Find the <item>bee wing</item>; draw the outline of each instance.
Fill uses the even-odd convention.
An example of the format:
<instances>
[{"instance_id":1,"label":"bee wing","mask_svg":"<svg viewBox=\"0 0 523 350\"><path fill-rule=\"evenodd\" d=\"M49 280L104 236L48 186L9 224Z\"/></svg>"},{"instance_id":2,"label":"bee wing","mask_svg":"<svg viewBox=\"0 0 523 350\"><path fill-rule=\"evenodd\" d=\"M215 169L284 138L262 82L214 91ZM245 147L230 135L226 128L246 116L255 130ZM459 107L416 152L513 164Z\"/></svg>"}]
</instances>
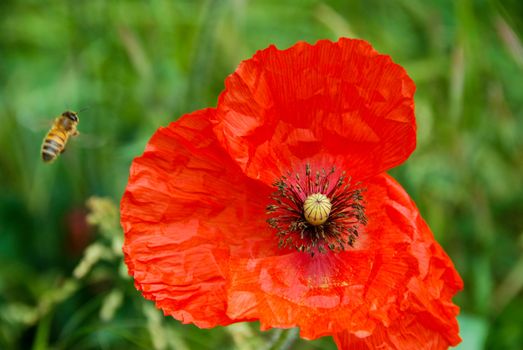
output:
<instances>
[{"instance_id":1,"label":"bee wing","mask_svg":"<svg viewBox=\"0 0 523 350\"><path fill-rule=\"evenodd\" d=\"M73 138L75 143L79 143L78 144L80 147L89 148L99 148L105 146L107 143L107 139L99 137L95 137L97 136L91 134L87 134L82 132L83 133L79 133L76 135L78 136Z\"/></svg>"},{"instance_id":2,"label":"bee wing","mask_svg":"<svg viewBox=\"0 0 523 350\"><path fill-rule=\"evenodd\" d=\"M44 131L48 130L53 126L54 118L51 119L47 118L40 118L36 119L36 118L30 116L18 115L16 118L17 123L24 128L29 130L35 133L40 133Z\"/></svg>"}]
</instances>

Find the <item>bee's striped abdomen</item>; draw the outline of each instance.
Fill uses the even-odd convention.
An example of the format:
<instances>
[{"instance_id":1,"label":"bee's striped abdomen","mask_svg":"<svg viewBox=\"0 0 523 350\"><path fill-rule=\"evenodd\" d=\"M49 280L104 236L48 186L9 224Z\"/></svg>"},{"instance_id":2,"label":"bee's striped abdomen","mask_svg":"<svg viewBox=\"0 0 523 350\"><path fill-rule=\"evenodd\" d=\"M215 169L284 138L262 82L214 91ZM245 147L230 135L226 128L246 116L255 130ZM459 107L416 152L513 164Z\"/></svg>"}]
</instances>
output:
<instances>
[{"instance_id":1,"label":"bee's striped abdomen","mask_svg":"<svg viewBox=\"0 0 523 350\"><path fill-rule=\"evenodd\" d=\"M52 127L45 137L41 150L41 155L44 162L49 163L55 160L59 154L63 152L70 136L74 136L78 135L77 127L79 120L76 112L66 111L56 118Z\"/></svg>"},{"instance_id":2,"label":"bee's striped abdomen","mask_svg":"<svg viewBox=\"0 0 523 350\"><path fill-rule=\"evenodd\" d=\"M43 143L41 152L42 158L44 162L50 162L54 160L63 150L67 141L68 137L67 133L53 128L48 134L45 139Z\"/></svg>"}]
</instances>

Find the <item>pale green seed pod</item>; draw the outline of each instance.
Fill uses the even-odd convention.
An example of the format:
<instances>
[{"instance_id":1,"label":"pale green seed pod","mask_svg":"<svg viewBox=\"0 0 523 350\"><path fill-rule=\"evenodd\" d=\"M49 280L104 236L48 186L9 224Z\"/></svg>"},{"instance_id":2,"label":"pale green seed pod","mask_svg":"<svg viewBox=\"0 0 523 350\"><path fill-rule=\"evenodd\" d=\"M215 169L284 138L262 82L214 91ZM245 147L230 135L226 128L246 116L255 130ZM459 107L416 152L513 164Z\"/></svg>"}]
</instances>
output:
<instances>
[{"instance_id":1,"label":"pale green seed pod","mask_svg":"<svg viewBox=\"0 0 523 350\"><path fill-rule=\"evenodd\" d=\"M304 215L305 219L312 225L317 226L322 224L326 222L330 214L332 205L328 197L323 194L319 193L315 193L307 197L303 205Z\"/></svg>"}]
</instances>

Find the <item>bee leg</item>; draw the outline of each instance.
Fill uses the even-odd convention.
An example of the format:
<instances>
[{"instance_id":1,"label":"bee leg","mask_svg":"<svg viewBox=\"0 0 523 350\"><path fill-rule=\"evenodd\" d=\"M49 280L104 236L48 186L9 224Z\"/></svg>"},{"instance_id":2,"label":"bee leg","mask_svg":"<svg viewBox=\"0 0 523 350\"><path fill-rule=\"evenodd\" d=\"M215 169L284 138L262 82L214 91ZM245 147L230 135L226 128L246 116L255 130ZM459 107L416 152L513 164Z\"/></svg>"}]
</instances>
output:
<instances>
[{"instance_id":1,"label":"bee leg","mask_svg":"<svg viewBox=\"0 0 523 350\"><path fill-rule=\"evenodd\" d=\"M60 154L64 153L66 149L64 147L60 152Z\"/></svg>"},{"instance_id":2,"label":"bee leg","mask_svg":"<svg viewBox=\"0 0 523 350\"><path fill-rule=\"evenodd\" d=\"M72 135L73 136L78 136L80 134L79 131L75 131Z\"/></svg>"}]
</instances>

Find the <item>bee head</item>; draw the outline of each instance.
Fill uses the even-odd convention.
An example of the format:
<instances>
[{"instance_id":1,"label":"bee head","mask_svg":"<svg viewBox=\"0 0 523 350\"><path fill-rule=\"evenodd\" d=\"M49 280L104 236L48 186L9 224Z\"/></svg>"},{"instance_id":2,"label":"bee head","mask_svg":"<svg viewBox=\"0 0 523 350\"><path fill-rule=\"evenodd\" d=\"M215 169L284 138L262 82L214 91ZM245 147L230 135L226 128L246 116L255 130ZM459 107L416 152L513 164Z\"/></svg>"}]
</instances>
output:
<instances>
[{"instance_id":1,"label":"bee head","mask_svg":"<svg viewBox=\"0 0 523 350\"><path fill-rule=\"evenodd\" d=\"M78 113L70 111L65 111L67 112L62 113L62 116L66 117L74 122L78 122Z\"/></svg>"}]
</instances>

